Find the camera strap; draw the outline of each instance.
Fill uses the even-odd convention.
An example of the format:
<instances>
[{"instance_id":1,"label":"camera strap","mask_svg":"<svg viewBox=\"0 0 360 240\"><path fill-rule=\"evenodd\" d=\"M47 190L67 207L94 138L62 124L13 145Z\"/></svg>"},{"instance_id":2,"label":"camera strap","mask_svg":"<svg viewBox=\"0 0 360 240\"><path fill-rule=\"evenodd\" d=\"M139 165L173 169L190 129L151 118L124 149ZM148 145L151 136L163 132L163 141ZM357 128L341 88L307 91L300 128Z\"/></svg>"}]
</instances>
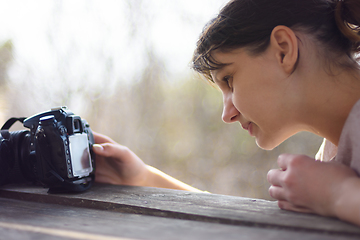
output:
<instances>
[{"instance_id":1,"label":"camera strap","mask_svg":"<svg viewBox=\"0 0 360 240\"><path fill-rule=\"evenodd\" d=\"M22 124L26 118L11 118L9 119L8 119L2 127L1 130L8 130L16 121L20 121Z\"/></svg>"}]
</instances>

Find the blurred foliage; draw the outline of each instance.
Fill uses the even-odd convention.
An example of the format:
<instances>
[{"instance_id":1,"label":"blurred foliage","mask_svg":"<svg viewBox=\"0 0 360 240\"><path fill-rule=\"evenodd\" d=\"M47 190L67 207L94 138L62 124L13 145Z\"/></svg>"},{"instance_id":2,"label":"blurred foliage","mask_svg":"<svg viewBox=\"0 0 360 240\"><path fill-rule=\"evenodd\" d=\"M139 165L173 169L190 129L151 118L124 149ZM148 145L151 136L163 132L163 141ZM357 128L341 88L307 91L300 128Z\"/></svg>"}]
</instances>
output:
<instances>
[{"instance_id":1,"label":"blurred foliage","mask_svg":"<svg viewBox=\"0 0 360 240\"><path fill-rule=\"evenodd\" d=\"M11 63L12 63L13 57L13 48L12 41L8 40L6 41L0 45L0 120L2 123L5 119L4 106L6 106L7 102L8 92L8 84L9 78L7 73Z\"/></svg>"},{"instance_id":2,"label":"blurred foliage","mask_svg":"<svg viewBox=\"0 0 360 240\"><path fill-rule=\"evenodd\" d=\"M51 58L55 63L55 67L47 70L53 74L41 75L29 63L16 59L17 68L12 68L12 58L15 47L10 40L0 46L0 116L3 123L7 118L29 116L55 106L66 105L74 112L89 122L93 130L108 135L116 141L129 147L147 163L197 188L216 193L269 199L266 175L269 169L276 168L277 156L282 153L299 153L314 156L321 142L320 138L308 133L297 134L272 151L264 151L257 147L253 138L237 124L224 124L221 119L222 107L222 97L220 92L195 74L174 78L169 75L166 63L154 49L152 45L142 33L144 29L149 29L152 17L144 6L144 1L129 1L127 18L130 29L128 43L146 43L144 54L134 53L141 63L141 67L130 81L123 81L123 70L117 70L121 65L126 68L134 67L127 63L127 57L122 55L121 51L116 55L105 47L105 42L109 40L105 34L100 42L95 42L96 49L87 48L81 49L81 43L69 38L67 48L60 44L63 38L61 24L61 5L54 7L53 19L49 23L48 40L51 46L46 50L53 54ZM77 72L81 68L87 72ZM7 73L12 70L11 78Z\"/></svg>"},{"instance_id":3,"label":"blurred foliage","mask_svg":"<svg viewBox=\"0 0 360 240\"><path fill-rule=\"evenodd\" d=\"M4 87L8 81L7 70L13 58L12 54L13 50L13 46L11 40L8 40L0 46L0 87Z\"/></svg>"}]
</instances>

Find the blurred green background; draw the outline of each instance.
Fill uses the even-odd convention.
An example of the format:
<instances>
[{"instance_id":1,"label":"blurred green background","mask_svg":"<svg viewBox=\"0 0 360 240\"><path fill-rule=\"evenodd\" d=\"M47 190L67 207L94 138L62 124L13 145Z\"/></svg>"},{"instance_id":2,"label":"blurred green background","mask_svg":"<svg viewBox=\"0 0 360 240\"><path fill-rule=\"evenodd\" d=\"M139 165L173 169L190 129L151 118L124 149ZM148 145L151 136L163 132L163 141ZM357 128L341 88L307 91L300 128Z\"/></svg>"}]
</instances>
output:
<instances>
[{"instance_id":1,"label":"blurred green background","mask_svg":"<svg viewBox=\"0 0 360 240\"><path fill-rule=\"evenodd\" d=\"M320 138L309 133L299 133L272 151L261 150L239 124L225 124L221 121L222 105L221 93L192 71L189 66L197 38L206 22L218 12L226 0L179 0L65 1L11 1L0 0L0 88L0 121L5 122L7 118L29 116L56 106L66 106L89 122L93 130L105 134L134 151L147 163L195 187L214 193L269 199L266 175L269 169L276 168L276 157L282 153L299 153L314 156L321 142ZM20 124L13 129L22 129Z\"/></svg>"}]
</instances>

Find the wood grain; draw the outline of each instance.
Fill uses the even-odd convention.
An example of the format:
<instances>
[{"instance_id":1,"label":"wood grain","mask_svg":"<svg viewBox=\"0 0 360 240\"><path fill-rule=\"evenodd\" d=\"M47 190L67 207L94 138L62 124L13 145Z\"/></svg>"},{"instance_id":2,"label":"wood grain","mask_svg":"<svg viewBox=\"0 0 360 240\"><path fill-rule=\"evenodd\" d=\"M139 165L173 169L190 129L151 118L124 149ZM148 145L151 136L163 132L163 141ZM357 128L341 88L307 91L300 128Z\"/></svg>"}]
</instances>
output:
<instances>
[{"instance_id":1,"label":"wood grain","mask_svg":"<svg viewBox=\"0 0 360 240\"><path fill-rule=\"evenodd\" d=\"M277 239L306 240L353 240L359 237L355 235L317 232L302 230L268 228L252 226L242 226L213 223L198 221L177 219L125 213L79 207L61 205L57 204L42 203L4 198L0 198L0 239L19 239L23 240L32 239L40 240L91 239L117 240L130 239L180 240L184 239L188 240L203 239L209 240L224 239L230 240L235 239L239 240L248 239L279 240Z\"/></svg>"},{"instance_id":2,"label":"wood grain","mask_svg":"<svg viewBox=\"0 0 360 240\"><path fill-rule=\"evenodd\" d=\"M348 236L360 234L360 228L354 225L333 218L329 218L308 214L303 214L280 210L275 202L263 200L212 194L200 193L193 193L182 191L154 188L107 185L97 184L90 190L81 194L48 194L46 189L30 186L10 186L0 190L0 197L31 201L64 205L91 209L106 210L114 212L138 214L144 215L205 222L244 226L251 226L268 228L294 230L296 231L319 232L329 234L342 234Z\"/></svg>"}]
</instances>

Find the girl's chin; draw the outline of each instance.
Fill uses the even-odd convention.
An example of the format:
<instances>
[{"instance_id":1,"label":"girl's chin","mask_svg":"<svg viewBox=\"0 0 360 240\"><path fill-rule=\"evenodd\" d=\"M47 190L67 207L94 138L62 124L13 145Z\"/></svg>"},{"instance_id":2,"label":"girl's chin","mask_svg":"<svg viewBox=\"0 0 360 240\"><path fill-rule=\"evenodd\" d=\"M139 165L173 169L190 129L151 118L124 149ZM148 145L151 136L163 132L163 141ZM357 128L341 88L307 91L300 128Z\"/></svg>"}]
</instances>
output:
<instances>
[{"instance_id":1,"label":"girl's chin","mask_svg":"<svg viewBox=\"0 0 360 240\"><path fill-rule=\"evenodd\" d=\"M268 139L263 139L256 137L256 142L257 146L264 150L272 150L276 147L282 143L280 141L280 143L273 141L272 141Z\"/></svg>"}]
</instances>

